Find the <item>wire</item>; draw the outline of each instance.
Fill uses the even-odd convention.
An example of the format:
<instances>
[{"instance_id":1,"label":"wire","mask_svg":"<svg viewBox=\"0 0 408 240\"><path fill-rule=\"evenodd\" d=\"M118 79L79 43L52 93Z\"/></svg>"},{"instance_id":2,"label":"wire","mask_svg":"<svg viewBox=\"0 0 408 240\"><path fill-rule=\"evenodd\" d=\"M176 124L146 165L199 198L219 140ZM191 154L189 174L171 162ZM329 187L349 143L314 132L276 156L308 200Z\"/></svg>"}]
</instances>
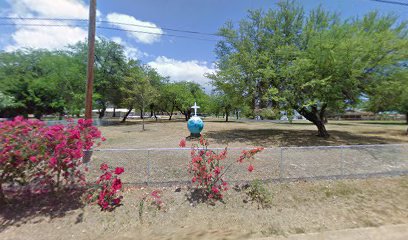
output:
<instances>
[{"instance_id":1,"label":"wire","mask_svg":"<svg viewBox=\"0 0 408 240\"><path fill-rule=\"evenodd\" d=\"M177 35L173 34L161 33L156 33L143 31L126 29L110 27L98 26L96 26L96 28L110 30L120 31L129 32L133 32L147 34L163 36L191 39L206 41L210 41L217 42L219 41L215 39L208 39L189 36ZM65 24L39 24L19 23L0 23L0 26L22 26L43 27L84 27L83 25Z\"/></svg>"},{"instance_id":2,"label":"wire","mask_svg":"<svg viewBox=\"0 0 408 240\"><path fill-rule=\"evenodd\" d=\"M219 40L214 39L210 39L200 38L188 36L178 35L162 33L155 33L142 31L136 30L127 30L119 28L109 27L97 26L97 28L103 29L114 30L121 31L132 32L143 33L156 35L167 36L183 38L192 39L200 40L205 41L211 41L218 42Z\"/></svg>"},{"instance_id":3,"label":"wire","mask_svg":"<svg viewBox=\"0 0 408 240\"><path fill-rule=\"evenodd\" d=\"M408 6L408 3L396 1L386 0L370 0L372 1L384 3L397 5Z\"/></svg>"},{"instance_id":4,"label":"wire","mask_svg":"<svg viewBox=\"0 0 408 240\"><path fill-rule=\"evenodd\" d=\"M170 28L158 27L141 25L139 24L135 24L119 22L102 20L99 20L98 23L107 23L115 25L133 26L137 27L146 28L150 28L155 29L159 28L168 31L180 32L184 33L195 34L213 36L220 36L219 34L213 33L209 33L201 32L197 31L185 30ZM26 20L30 21L34 20L47 21L71 21L88 22L88 20L86 19L80 19L60 18L44 18L24 17L0 17L0 19L5 20Z\"/></svg>"}]
</instances>

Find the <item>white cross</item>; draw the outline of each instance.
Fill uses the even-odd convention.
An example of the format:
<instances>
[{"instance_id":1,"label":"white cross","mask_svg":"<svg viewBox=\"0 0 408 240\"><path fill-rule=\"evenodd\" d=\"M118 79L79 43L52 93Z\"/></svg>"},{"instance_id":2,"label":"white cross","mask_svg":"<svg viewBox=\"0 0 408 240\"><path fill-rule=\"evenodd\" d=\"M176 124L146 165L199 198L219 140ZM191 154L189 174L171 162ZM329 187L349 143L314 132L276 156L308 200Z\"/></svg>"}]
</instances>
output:
<instances>
[{"instance_id":1,"label":"white cross","mask_svg":"<svg viewBox=\"0 0 408 240\"><path fill-rule=\"evenodd\" d=\"M197 113L197 109L200 108L200 107L196 105L196 101L194 105L195 106L190 107L194 109L194 116L198 116L195 114Z\"/></svg>"}]
</instances>

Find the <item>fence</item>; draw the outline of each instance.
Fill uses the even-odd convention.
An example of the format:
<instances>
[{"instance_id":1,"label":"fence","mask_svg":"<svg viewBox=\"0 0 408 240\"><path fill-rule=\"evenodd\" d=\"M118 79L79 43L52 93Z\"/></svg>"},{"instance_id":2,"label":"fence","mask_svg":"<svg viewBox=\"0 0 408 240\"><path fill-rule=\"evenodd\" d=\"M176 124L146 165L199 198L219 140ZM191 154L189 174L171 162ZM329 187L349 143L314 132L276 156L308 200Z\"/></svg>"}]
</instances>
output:
<instances>
[{"instance_id":1,"label":"fence","mask_svg":"<svg viewBox=\"0 0 408 240\"><path fill-rule=\"evenodd\" d=\"M367 145L333 146L291 147L284 147L268 148L256 155L256 159L253 164L255 169L252 173L248 173L246 165L235 163L244 148L229 148L227 157L224 161L225 166L232 165L224 177L230 182L241 182L257 179L265 181L284 181L300 179L326 179L349 178L363 178L371 176L387 176L408 174L408 144L389 144L385 145ZM188 183L190 179L187 170L191 148L150 148L148 149L100 149L93 152L92 159L88 164L90 169L88 178L97 178L100 164L105 162L113 166L124 166L126 174L121 177L126 184L140 184L159 185ZM222 151L222 148L211 148L216 152Z\"/></svg>"}]
</instances>

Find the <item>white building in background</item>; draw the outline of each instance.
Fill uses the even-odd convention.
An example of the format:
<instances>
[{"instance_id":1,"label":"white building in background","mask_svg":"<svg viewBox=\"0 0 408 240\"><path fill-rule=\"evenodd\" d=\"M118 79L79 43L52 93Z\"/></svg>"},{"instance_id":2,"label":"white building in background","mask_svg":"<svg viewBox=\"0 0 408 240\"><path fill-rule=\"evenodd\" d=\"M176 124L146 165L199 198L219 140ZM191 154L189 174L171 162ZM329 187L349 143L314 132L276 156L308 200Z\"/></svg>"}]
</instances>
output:
<instances>
[{"instance_id":1,"label":"white building in background","mask_svg":"<svg viewBox=\"0 0 408 240\"><path fill-rule=\"evenodd\" d=\"M128 111L128 109L124 108L115 108L117 109L111 108L106 108L105 115L104 117L113 117L113 113L115 112L115 116L118 117L123 117ZM139 115L138 116L133 108L131 112L129 115L129 117L133 117L137 116L141 117ZM99 114L99 110L95 109L95 110L91 111L95 114Z\"/></svg>"}]
</instances>

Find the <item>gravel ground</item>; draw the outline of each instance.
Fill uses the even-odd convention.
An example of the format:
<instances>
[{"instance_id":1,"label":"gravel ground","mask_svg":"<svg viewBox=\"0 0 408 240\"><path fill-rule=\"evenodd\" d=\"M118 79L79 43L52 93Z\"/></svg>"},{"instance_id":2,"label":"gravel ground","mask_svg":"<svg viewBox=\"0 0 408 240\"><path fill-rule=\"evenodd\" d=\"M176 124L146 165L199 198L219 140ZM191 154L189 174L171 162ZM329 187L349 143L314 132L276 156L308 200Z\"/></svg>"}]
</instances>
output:
<instances>
[{"instance_id":1,"label":"gravel ground","mask_svg":"<svg viewBox=\"0 0 408 240\"><path fill-rule=\"evenodd\" d=\"M408 224L408 177L404 177L383 178L360 180L323 181L307 182L303 181L281 184L269 184L265 187L272 193L272 204L270 208L258 209L257 203L249 201L246 192L232 189L226 193L225 203L219 202L213 205L188 201L186 197L188 189L173 187L161 188L165 206L161 211L146 203L141 210L140 205L141 198L155 189L138 187L128 188L124 194L124 205L111 212L100 212L96 206L84 206L75 202L73 197L65 197L56 202L43 198L24 202L16 201L0 208L0 240L17 239L30 239L34 240L53 239L214 239L241 239L288 235L300 233L308 233L364 227L374 227L393 224Z\"/></svg>"}]
</instances>

